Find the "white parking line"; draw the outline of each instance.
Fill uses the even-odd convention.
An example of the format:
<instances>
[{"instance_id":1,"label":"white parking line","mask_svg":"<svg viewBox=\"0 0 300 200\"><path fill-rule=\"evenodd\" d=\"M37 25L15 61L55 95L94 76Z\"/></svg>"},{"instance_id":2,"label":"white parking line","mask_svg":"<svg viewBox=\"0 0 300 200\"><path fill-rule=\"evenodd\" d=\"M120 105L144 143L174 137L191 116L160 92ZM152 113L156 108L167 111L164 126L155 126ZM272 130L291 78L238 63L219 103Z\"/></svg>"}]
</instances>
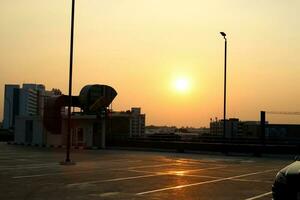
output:
<instances>
[{"instance_id":1,"label":"white parking line","mask_svg":"<svg viewBox=\"0 0 300 200\"><path fill-rule=\"evenodd\" d=\"M133 169L128 170L128 171L144 173L154 173L169 174L180 175L185 176L186 173L195 172L199 171L208 170L219 169L227 167L226 165L220 165L222 166L218 166L206 168L195 169L187 170L167 171L165 172L155 172L140 170L131 170Z\"/></svg>"},{"instance_id":2,"label":"white parking line","mask_svg":"<svg viewBox=\"0 0 300 200\"><path fill-rule=\"evenodd\" d=\"M30 166L28 167L33 166L40 166L51 165L55 164L56 165L60 164L57 162L51 162L47 163L35 163L23 165L24 164L18 165L11 165L1 166L0 169L5 168L20 167L25 167Z\"/></svg>"},{"instance_id":3,"label":"white parking line","mask_svg":"<svg viewBox=\"0 0 300 200\"><path fill-rule=\"evenodd\" d=\"M206 181L195 183L183 185L179 185L177 186L164 188L153 190L137 193L135 194L138 195L142 195L159 192L170 190L179 189L188 187L201 185L210 183L214 183L223 181L228 180L235 179L248 176L260 174L269 172L273 171L277 171L279 169L271 169L273 170L268 170L256 172L245 174L229 177L223 178L207 181Z\"/></svg>"},{"instance_id":4,"label":"white parking line","mask_svg":"<svg viewBox=\"0 0 300 200\"><path fill-rule=\"evenodd\" d=\"M136 179L143 178L159 176L172 175L185 176L184 173L186 173L190 171L199 171L216 169L225 168L223 167L213 167L209 168L205 168L194 170L188 170L169 172L151 172L151 174L146 175L134 176L119 178L110 179L104 180L91 181L68 184L67 187L74 186L90 184L101 183L106 182L110 182L119 181ZM128 170L131 171L136 171L134 170Z\"/></svg>"},{"instance_id":5,"label":"white parking line","mask_svg":"<svg viewBox=\"0 0 300 200\"><path fill-rule=\"evenodd\" d=\"M212 176L200 175L186 174L182 174L182 172L178 171L180 172L178 172L174 174L175 173L169 173L172 174L186 177L194 177L205 178L218 179L223 178L225 177L216 176ZM264 183L273 183L273 181L256 180L246 179L231 179L231 181L249 182Z\"/></svg>"},{"instance_id":6,"label":"white parking line","mask_svg":"<svg viewBox=\"0 0 300 200\"><path fill-rule=\"evenodd\" d=\"M181 176L188 177L194 177L203 178L218 179L223 177L210 176L202 175L195 175L189 174L185 174Z\"/></svg>"},{"instance_id":7,"label":"white parking line","mask_svg":"<svg viewBox=\"0 0 300 200\"><path fill-rule=\"evenodd\" d=\"M11 177L14 179L31 178L38 177L49 176L53 175L57 175L70 174L68 173L49 173L47 174L39 174L31 175L17 176Z\"/></svg>"},{"instance_id":8,"label":"white parking line","mask_svg":"<svg viewBox=\"0 0 300 200\"><path fill-rule=\"evenodd\" d=\"M103 162L107 163L108 162L123 162L121 163L128 162L142 162L142 160L138 160L124 159L120 159L110 160L96 159L98 160L94 160L92 161L96 161L100 163Z\"/></svg>"},{"instance_id":9,"label":"white parking line","mask_svg":"<svg viewBox=\"0 0 300 200\"><path fill-rule=\"evenodd\" d=\"M0 156L32 156L30 155L39 156L45 156L45 154L37 153L34 152L30 153L23 153L18 152L14 153L0 153Z\"/></svg>"},{"instance_id":10,"label":"white parking line","mask_svg":"<svg viewBox=\"0 0 300 200\"><path fill-rule=\"evenodd\" d=\"M33 164L23 165L7 166L2 166L0 167L0 171L11 170L16 170L21 169L19 170L28 169L43 168L47 168L51 167L58 166L58 163L46 163L44 164Z\"/></svg>"},{"instance_id":11,"label":"white parking line","mask_svg":"<svg viewBox=\"0 0 300 200\"><path fill-rule=\"evenodd\" d=\"M232 179L232 181L248 182L252 182L263 183L269 183L269 184L273 183L273 181L263 180L259 180L245 179Z\"/></svg>"},{"instance_id":12,"label":"white parking line","mask_svg":"<svg viewBox=\"0 0 300 200\"><path fill-rule=\"evenodd\" d=\"M42 177L46 176L63 175L69 175L82 174L87 173L100 171L104 171L106 169L96 168L95 169L87 170L72 172L63 172L51 173L37 174L29 175L15 176L10 178L17 179L29 178ZM111 170L113 170L112 168Z\"/></svg>"},{"instance_id":13,"label":"white parking line","mask_svg":"<svg viewBox=\"0 0 300 200\"><path fill-rule=\"evenodd\" d=\"M188 164L204 164L208 165L206 164L212 164L210 165L216 164L217 161L210 161L202 160L186 159L174 159L176 160L171 160L171 161L179 163Z\"/></svg>"},{"instance_id":14,"label":"white parking line","mask_svg":"<svg viewBox=\"0 0 300 200\"><path fill-rule=\"evenodd\" d=\"M153 167L166 166L175 165L173 164L161 164L159 165L146 165L134 167L118 168L109 168L105 169L101 168L96 168L93 170L88 170L73 172L69 172L71 173L66 172L62 173L63 172L53 173L49 173L39 174L29 175L17 176L11 177L14 179L31 178L47 176L59 175L78 174L91 172L96 171L108 171L117 170L136 171L132 169L141 168L148 168ZM40 167L35 167L38 168L42 168ZM12 169L17 169L15 168L11 168ZM10 169L10 168L6 168L6 169ZM1 167L0 169L1 171ZM155 174L157 174L156 172Z\"/></svg>"},{"instance_id":15,"label":"white parking line","mask_svg":"<svg viewBox=\"0 0 300 200\"><path fill-rule=\"evenodd\" d=\"M0 156L0 159L3 160L13 161L21 159L35 159L35 160L39 158L44 158L41 156L31 156L27 155L29 156L16 156L12 157L8 156Z\"/></svg>"},{"instance_id":16,"label":"white parking line","mask_svg":"<svg viewBox=\"0 0 300 200\"><path fill-rule=\"evenodd\" d=\"M166 166L181 165L183 164L175 163L170 163L168 164L163 164L151 165L147 165L134 167L130 167L128 168L129 170L132 169L149 168L158 167Z\"/></svg>"},{"instance_id":17,"label":"white parking line","mask_svg":"<svg viewBox=\"0 0 300 200\"><path fill-rule=\"evenodd\" d=\"M2 166L0 167L0 171L9 170L27 169L45 168L47 168L55 166L60 166L58 162L56 163L57 162L52 163L54 162L50 163L44 163L30 164L24 165L6 166ZM35 175L24 176L24 178L33 177L45 176L50 175L61 174L59 173L55 173L51 174L47 174ZM128 162L141 162L138 160L131 160L122 159L122 162L124 162L126 160ZM110 162L116 162L121 161L121 159L116 159L118 160L110 160ZM81 162L75 166L81 165L85 165L85 162ZM98 163L101 164L101 162ZM38 161L37 159L36 161ZM141 167L143 167L142 165ZM110 170L112 170L111 168Z\"/></svg>"},{"instance_id":18,"label":"white parking line","mask_svg":"<svg viewBox=\"0 0 300 200\"><path fill-rule=\"evenodd\" d=\"M143 178L158 176L162 176L167 175L169 174L152 174L148 175L135 176L120 178L110 179L95 181L91 181L76 183L68 184L67 187L71 187L81 185L91 184L107 182L121 181L125 180L129 180Z\"/></svg>"},{"instance_id":19,"label":"white parking line","mask_svg":"<svg viewBox=\"0 0 300 200\"><path fill-rule=\"evenodd\" d=\"M249 198L245 199L246 200L253 200L261 198L265 196L271 195L272 193L273 192L269 192L259 195Z\"/></svg>"}]
</instances>

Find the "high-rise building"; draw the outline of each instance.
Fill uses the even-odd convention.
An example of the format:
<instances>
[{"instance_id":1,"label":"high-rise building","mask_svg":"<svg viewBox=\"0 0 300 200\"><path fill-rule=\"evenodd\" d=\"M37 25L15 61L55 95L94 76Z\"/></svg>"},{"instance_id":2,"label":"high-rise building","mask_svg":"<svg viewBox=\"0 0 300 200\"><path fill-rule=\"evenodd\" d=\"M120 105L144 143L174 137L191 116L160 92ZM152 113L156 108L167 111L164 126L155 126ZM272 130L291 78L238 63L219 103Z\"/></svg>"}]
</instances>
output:
<instances>
[{"instance_id":1,"label":"high-rise building","mask_svg":"<svg viewBox=\"0 0 300 200\"><path fill-rule=\"evenodd\" d=\"M33 116L40 115L42 111L41 107L43 104L43 98L45 91L45 86L40 84L23 84L23 86L20 90L19 103L20 111L19 115L22 116Z\"/></svg>"},{"instance_id":2,"label":"high-rise building","mask_svg":"<svg viewBox=\"0 0 300 200\"><path fill-rule=\"evenodd\" d=\"M131 109L130 126L130 136L133 137L137 137L144 136L145 132L145 114L141 114L141 108L136 108L136 107Z\"/></svg>"},{"instance_id":3,"label":"high-rise building","mask_svg":"<svg viewBox=\"0 0 300 200\"><path fill-rule=\"evenodd\" d=\"M7 129L14 128L15 118L17 116L33 116L42 115L43 110L45 90L45 86L40 84L23 84L21 89L19 85L13 85L9 84L5 86L4 111L3 124L3 128Z\"/></svg>"},{"instance_id":4,"label":"high-rise building","mask_svg":"<svg viewBox=\"0 0 300 200\"><path fill-rule=\"evenodd\" d=\"M6 129L8 129L13 128L15 117L19 112L19 85L11 84L7 85L5 85L4 102L3 124L3 128Z\"/></svg>"}]
</instances>

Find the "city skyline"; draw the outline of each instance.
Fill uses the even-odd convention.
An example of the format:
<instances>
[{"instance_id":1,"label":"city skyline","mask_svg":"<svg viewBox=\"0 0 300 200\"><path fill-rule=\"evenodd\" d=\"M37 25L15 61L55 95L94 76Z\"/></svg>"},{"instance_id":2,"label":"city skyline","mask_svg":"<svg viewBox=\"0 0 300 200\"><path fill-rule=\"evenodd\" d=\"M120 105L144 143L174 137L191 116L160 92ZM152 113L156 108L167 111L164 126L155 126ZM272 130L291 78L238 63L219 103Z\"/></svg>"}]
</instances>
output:
<instances>
[{"instance_id":1,"label":"city skyline","mask_svg":"<svg viewBox=\"0 0 300 200\"><path fill-rule=\"evenodd\" d=\"M275 1L213 1L209 2L189 0L190 1L109 1L77 1L77 11L75 19L75 41L73 95L78 94L82 86L92 83L107 84L116 88L119 94L113 105L114 109L121 110L131 106L141 107L147 115L147 124L186 126L207 126L210 118L222 118L223 74L223 41L219 34L220 30L228 33L228 118L233 117L249 120L258 120L260 110L298 111L300 104L299 84L300 62L298 56L300 40L300 30L297 18L297 8L300 4L298 1L291 0L287 2ZM45 84L47 89L60 88L66 95L68 83L69 13L70 7L69 2L28 0L15 2L5 1L0 2L1 19L0 46L1 85L0 92L4 95L4 84L39 83ZM299 122L299 117L291 116L275 116L268 121L277 120L293 123ZM3 99L0 97L0 120L3 116ZM183 85L188 90L181 90Z\"/></svg>"}]
</instances>

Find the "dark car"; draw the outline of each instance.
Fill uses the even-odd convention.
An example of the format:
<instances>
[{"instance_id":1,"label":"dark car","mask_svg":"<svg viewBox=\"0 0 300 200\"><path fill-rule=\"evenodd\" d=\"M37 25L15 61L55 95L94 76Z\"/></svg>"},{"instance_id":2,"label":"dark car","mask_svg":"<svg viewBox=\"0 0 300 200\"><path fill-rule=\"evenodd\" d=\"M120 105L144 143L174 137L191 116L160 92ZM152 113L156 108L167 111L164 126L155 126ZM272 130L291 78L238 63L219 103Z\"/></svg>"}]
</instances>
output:
<instances>
[{"instance_id":1,"label":"dark car","mask_svg":"<svg viewBox=\"0 0 300 200\"><path fill-rule=\"evenodd\" d=\"M298 158L297 159L297 160L291 164L282 169L277 173L272 189L273 199L276 200L300 200L300 162Z\"/></svg>"}]
</instances>

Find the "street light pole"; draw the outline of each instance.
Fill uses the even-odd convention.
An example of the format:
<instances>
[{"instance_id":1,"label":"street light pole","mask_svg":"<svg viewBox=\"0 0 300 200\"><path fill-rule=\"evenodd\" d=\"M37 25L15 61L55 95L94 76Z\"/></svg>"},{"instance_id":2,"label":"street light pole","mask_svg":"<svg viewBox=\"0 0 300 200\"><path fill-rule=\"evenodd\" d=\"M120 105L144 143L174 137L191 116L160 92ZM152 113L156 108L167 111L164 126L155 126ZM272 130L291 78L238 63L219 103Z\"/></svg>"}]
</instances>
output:
<instances>
[{"instance_id":1,"label":"street light pole","mask_svg":"<svg viewBox=\"0 0 300 200\"><path fill-rule=\"evenodd\" d=\"M224 58L224 104L223 121L223 137L225 140L226 136L226 83L227 67L227 41L226 34L224 32L220 32L220 33L223 37L225 41L225 45Z\"/></svg>"},{"instance_id":2,"label":"street light pole","mask_svg":"<svg viewBox=\"0 0 300 200\"><path fill-rule=\"evenodd\" d=\"M70 153L71 127L71 116L72 98L72 79L73 61L73 52L74 34L74 24L75 6L75 0L72 0L72 4L71 21L71 30L70 49L70 61L69 66L70 64L69 73L69 84L68 107L68 120L67 135L67 139L66 156L65 163L67 164L71 164Z\"/></svg>"}]
</instances>

